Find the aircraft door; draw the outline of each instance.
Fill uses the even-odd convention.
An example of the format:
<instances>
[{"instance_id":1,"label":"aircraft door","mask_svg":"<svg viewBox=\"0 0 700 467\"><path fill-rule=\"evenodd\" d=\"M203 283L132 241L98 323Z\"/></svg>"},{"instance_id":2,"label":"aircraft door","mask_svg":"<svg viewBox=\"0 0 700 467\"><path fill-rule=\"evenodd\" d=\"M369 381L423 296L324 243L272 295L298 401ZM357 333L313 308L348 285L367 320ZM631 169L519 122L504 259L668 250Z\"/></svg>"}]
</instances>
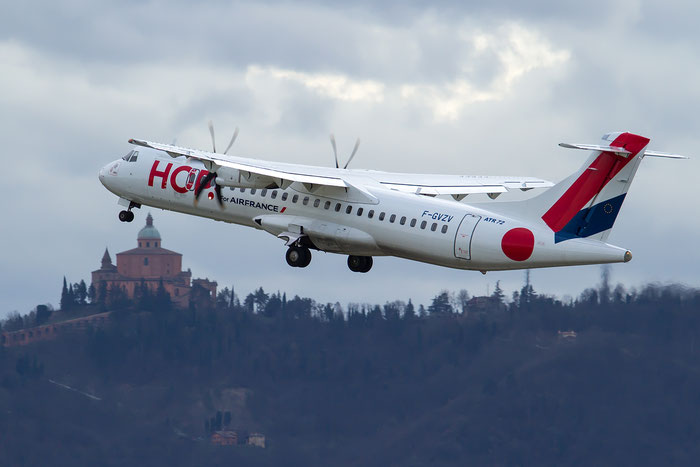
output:
<instances>
[{"instance_id":1,"label":"aircraft door","mask_svg":"<svg viewBox=\"0 0 700 467\"><path fill-rule=\"evenodd\" d=\"M481 217L471 214L466 214L462 220L457 230L454 247L454 253L456 257L468 260L471 260L471 244L473 233Z\"/></svg>"}]
</instances>

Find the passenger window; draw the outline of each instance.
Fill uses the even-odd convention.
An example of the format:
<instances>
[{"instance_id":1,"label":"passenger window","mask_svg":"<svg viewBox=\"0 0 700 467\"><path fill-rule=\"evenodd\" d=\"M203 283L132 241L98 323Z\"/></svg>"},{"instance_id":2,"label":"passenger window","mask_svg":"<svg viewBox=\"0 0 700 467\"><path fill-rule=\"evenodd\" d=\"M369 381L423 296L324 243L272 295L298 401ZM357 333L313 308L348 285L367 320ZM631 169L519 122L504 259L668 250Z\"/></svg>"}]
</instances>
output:
<instances>
[{"instance_id":1,"label":"passenger window","mask_svg":"<svg viewBox=\"0 0 700 467\"><path fill-rule=\"evenodd\" d=\"M352 210L352 205L348 205L346 208L346 214L351 214Z\"/></svg>"},{"instance_id":2,"label":"passenger window","mask_svg":"<svg viewBox=\"0 0 700 467\"><path fill-rule=\"evenodd\" d=\"M374 210L369 210L368 213L368 218L371 219L373 218L374 214Z\"/></svg>"},{"instance_id":3,"label":"passenger window","mask_svg":"<svg viewBox=\"0 0 700 467\"><path fill-rule=\"evenodd\" d=\"M427 225L427 221L423 220L425 221L422 221L420 227L421 229L425 229L426 225Z\"/></svg>"},{"instance_id":4,"label":"passenger window","mask_svg":"<svg viewBox=\"0 0 700 467\"><path fill-rule=\"evenodd\" d=\"M261 197L265 197L267 193L267 189L262 189L260 195Z\"/></svg>"},{"instance_id":5,"label":"passenger window","mask_svg":"<svg viewBox=\"0 0 700 467\"><path fill-rule=\"evenodd\" d=\"M389 219L390 224L391 223L395 223L394 222L396 218L396 215L394 214L392 214Z\"/></svg>"},{"instance_id":6,"label":"passenger window","mask_svg":"<svg viewBox=\"0 0 700 467\"><path fill-rule=\"evenodd\" d=\"M242 188L240 189L241 193L245 193L246 192L246 188Z\"/></svg>"},{"instance_id":7,"label":"passenger window","mask_svg":"<svg viewBox=\"0 0 700 467\"><path fill-rule=\"evenodd\" d=\"M415 218L413 218L410 223L410 227L415 227L416 223L417 222Z\"/></svg>"},{"instance_id":8,"label":"passenger window","mask_svg":"<svg viewBox=\"0 0 700 467\"><path fill-rule=\"evenodd\" d=\"M271 199L276 199L277 195L277 191L276 190L271 192Z\"/></svg>"},{"instance_id":9,"label":"passenger window","mask_svg":"<svg viewBox=\"0 0 700 467\"><path fill-rule=\"evenodd\" d=\"M313 205L316 208L318 208L320 204L320 199L315 199Z\"/></svg>"},{"instance_id":10,"label":"passenger window","mask_svg":"<svg viewBox=\"0 0 700 467\"><path fill-rule=\"evenodd\" d=\"M331 203L330 201L326 201L324 204L324 209L328 210L330 207Z\"/></svg>"},{"instance_id":11,"label":"passenger window","mask_svg":"<svg viewBox=\"0 0 700 467\"><path fill-rule=\"evenodd\" d=\"M303 203L304 206L308 205L309 199L311 199L307 196L305 196L302 203Z\"/></svg>"},{"instance_id":12,"label":"passenger window","mask_svg":"<svg viewBox=\"0 0 700 467\"><path fill-rule=\"evenodd\" d=\"M338 212L339 212L342 206L341 207L341 203L337 203L335 207L335 211Z\"/></svg>"},{"instance_id":13,"label":"passenger window","mask_svg":"<svg viewBox=\"0 0 700 467\"><path fill-rule=\"evenodd\" d=\"M292 198L292 202L294 203L298 203L297 202L299 198L299 195L295 194Z\"/></svg>"},{"instance_id":14,"label":"passenger window","mask_svg":"<svg viewBox=\"0 0 700 467\"><path fill-rule=\"evenodd\" d=\"M255 194L257 190L254 188L252 190L251 188L250 194L253 195Z\"/></svg>"},{"instance_id":15,"label":"passenger window","mask_svg":"<svg viewBox=\"0 0 700 467\"><path fill-rule=\"evenodd\" d=\"M288 197L288 193L287 192L283 192L281 198L282 201L286 201Z\"/></svg>"},{"instance_id":16,"label":"passenger window","mask_svg":"<svg viewBox=\"0 0 700 467\"><path fill-rule=\"evenodd\" d=\"M446 233L448 229L448 225L446 224L445 223L442 227L441 231L444 235Z\"/></svg>"},{"instance_id":17,"label":"passenger window","mask_svg":"<svg viewBox=\"0 0 700 467\"><path fill-rule=\"evenodd\" d=\"M361 216L363 212L363 208L361 207L359 207L357 211L357 216Z\"/></svg>"},{"instance_id":18,"label":"passenger window","mask_svg":"<svg viewBox=\"0 0 700 467\"><path fill-rule=\"evenodd\" d=\"M379 221L383 221L385 217L385 212L381 212L378 217Z\"/></svg>"},{"instance_id":19,"label":"passenger window","mask_svg":"<svg viewBox=\"0 0 700 467\"><path fill-rule=\"evenodd\" d=\"M431 226L431 231L435 232L437 228L437 223L433 223Z\"/></svg>"},{"instance_id":20,"label":"passenger window","mask_svg":"<svg viewBox=\"0 0 700 467\"><path fill-rule=\"evenodd\" d=\"M400 225L405 225L407 218L404 216L402 216L400 220Z\"/></svg>"}]
</instances>

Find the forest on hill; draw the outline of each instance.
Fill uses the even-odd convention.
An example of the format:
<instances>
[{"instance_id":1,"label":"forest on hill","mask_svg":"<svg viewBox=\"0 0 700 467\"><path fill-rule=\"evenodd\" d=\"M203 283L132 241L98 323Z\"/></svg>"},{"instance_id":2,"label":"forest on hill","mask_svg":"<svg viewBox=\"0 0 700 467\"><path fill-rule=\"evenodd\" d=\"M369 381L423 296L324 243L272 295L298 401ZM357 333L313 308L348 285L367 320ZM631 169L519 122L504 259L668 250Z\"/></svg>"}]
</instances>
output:
<instances>
[{"instance_id":1,"label":"forest on hill","mask_svg":"<svg viewBox=\"0 0 700 467\"><path fill-rule=\"evenodd\" d=\"M0 457L3 465L304 465L643 465L695 464L700 452L700 290L674 285L648 285L634 292L604 284L567 303L535 292L529 284L507 301L498 287L491 297L476 300L462 294L438 293L427 308L398 300L381 305L318 304L311 299L258 290L240 301L225 288L214 301L193 300L189 309L173 309L166 296L146 293L133 302L117 296L111 305L66 298L66 310L42 310L44 322L92 308L113 310L109 325L65 334L56 339L22 347L0 348ZM217 414L226 414L226 424L239 433L263 433L267 448L210 445L208 437ZM40 318L35 314L13 317L1 324L7 330L27 327Z\"/></svg>"}]
</instances>

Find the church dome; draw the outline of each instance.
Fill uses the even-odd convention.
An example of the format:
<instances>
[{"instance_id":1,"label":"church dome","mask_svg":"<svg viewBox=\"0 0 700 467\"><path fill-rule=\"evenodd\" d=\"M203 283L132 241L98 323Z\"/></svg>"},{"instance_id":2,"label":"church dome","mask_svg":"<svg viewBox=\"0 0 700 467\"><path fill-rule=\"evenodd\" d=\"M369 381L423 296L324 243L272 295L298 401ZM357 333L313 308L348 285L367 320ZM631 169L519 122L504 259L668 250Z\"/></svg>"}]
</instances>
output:
<instances>
[{"instance_id":1,"label":"church dome","mask_svg":"<svg viewBox=\"0 0 700 467\"><path fill-rule=\"evenodd\" d=\"M139 231L137 238L137 240L160 240L161 238L159 231L153 226L153 219L150 213L149 213L146 220L146 226Z\"/></svg>"}]
</instances>

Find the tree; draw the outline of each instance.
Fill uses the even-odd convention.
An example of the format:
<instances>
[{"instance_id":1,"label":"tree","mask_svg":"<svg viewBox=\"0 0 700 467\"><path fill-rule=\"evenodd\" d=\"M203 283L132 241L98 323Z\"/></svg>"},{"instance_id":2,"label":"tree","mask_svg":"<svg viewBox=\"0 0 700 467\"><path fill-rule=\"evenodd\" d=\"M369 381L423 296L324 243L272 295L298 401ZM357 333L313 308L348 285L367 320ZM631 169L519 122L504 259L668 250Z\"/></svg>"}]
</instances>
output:
<instances>
[{"instance_id":1,"label":"tree","mask_svg":"<svg viewBox=\"0 0 700 467\"><path fill-rule=\"evenodd\" d=\"M97 303L101 306L103 307L107 302L108 290L107 286L106 281L102 280L101 282L100 280L97 296Z\"/></svg>"},{"instance_id":2,"label":"tree","mask_svg":"<svg viewBox=\"0 0 700 467\"><path fill-rule=\"evenodd\" d=\"M88 289L88 299L90 303L94 304L97 300L96 289L93 283L92 282Z\"/></svg>"},{"instance_id":3,"label":"tree","mask_svg":"<svg viewBox=\"0 0 700 467\"><path fill-rule=\"evenodd\" d=\"M601 266L601 281L598 293L600 303L605 305L609 303L611 298L610 275L610 264L605 264Z\"/></svg>"},{"instance_id":4,"label":"tree","mask_svg":"<svg viewBox=\"0 0 700 467\"><path fill-rule=\"evenodd\" d=\"M466 312L467 306L468 301L469 303L470 296L467 290L466 289L462 289L458 292L456 300L460 309L462 313Z\"/></svg>"},{"instance_id":5,"label":"tree","mask_svg":"<svg viewBox=\"0 0 700 467\"><path fill-rule=\"evenodd\" d=\"M432 304L429 306L428 310L431 314L448 313L453 313L453 308L450 302L449 291L444 290L433 298Z\"/></svg>"},{"instance_id":6,"label":"tree","mask_svg":"<svg viewBox=\"0 0 700 467\"><path fill-rule=\"evenodd\" d=\"M35 321L37 326L41 325L47 322L51 314L51 311L47 305L38 305L36 309L36 321Z\"/></svg>"},{"instance_id":7,"label":"tree","mask_svg":"<svg viewBox=\"0 0 700 467\"><path fill-rule=\"evenodd\" d=\"M62 289L60 301L60 307L62 311L64 311L68 310L70 306L69 302L68 289L66 278L64 275Z\"/></svg>"},{"instance_id":8,"label":"tree","mask_svg":"<svg viewBox=\"0 0 700 467\"><path fill-rule=\"evenodd\" d=\"M166 312L170 311L172 307L172 303L170 295L165 288L161 277L159 284L156 294L154 304L157 312ZM193 292L193 297L190 299L196 299ZM192 291L194 292L194 286Z\"/></svg>"},{"instance_id":9,"label":"tree","mask_svg":"<svg viewBox=\"0 0 700 467\"><path fill-rule=\"evenodd\" d=\"M273 294L269 299L265 305L263 311L264 316L273 317L277 315L281 312L282 306L282 302L280 298L279 294Z\"/></svg>"},{"instance_id":10,"label":"tree","mask_svg":"<svg viewBox=\"0 0 700 467\"><path fill-rule=\"evenodd\" d=\"M495 301L497 301L498 305L500 305L504 303L504 295L503 291L500 286L500 280L496 282L496 287L495 285L494 291L491 296Z\"/></svg>"},{"instance_id":11,"label":"tree","mask_svg":"<svg viewBox=\"0 0 700 467\"><path fill-rule=\"evenodd\" d=\"M78 305L82 306L86 305L88 293L86 284L84 280L81 280L75 287L75 300Z\"/></svg>"},{"instance_id":12,"label":"tree","mask_svg":"<svg viewBox=\"0 0 700 467\"><path fill-rule=\"evenodd\" d=\"M72 284L68 284L67 299L67 309L73 309L77 303L76 299L76 295L74 289L74 285Z\"/></svg>"},{"instance_id":13,"label":"tree","mask_svg":"<svg viewBox=\"0 0 700 467\"><path fill-rule=\"evenodd\" d=\"M254 302L256 306L256 312L262 312L269 299L269 295L265 293L262 287L261 287L254 292Z\"/></svg>"},{"instance_id":14,"label":"tree","mask_svg":"<svg viewBox=\"0 0 700 467\"><path fill-rule=\"evenodd\" d=\"M228 308L232 308L232 292L226 286L224 289L219 291L216 300L217 308L221 308L223 309Z\"/></svg>"},{"instance_id":15,"label":"tree","mask_svg":"<svg viewBox=\"0 0 700 467\"><path fill-rule=\"evenodd\" d=\"M416 317L415 308L410 298L404 309L403 318L409 320L410 320Z\"/></svg>"}]
</instances>

